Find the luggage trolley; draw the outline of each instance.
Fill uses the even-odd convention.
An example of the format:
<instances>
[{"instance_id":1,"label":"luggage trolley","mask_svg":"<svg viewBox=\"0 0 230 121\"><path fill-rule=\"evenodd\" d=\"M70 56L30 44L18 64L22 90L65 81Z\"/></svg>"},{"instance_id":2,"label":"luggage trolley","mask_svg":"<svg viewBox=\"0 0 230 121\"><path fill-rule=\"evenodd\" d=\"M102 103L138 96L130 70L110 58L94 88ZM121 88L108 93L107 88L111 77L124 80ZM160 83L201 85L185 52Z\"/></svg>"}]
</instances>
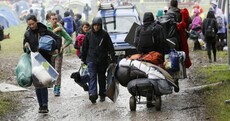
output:
<instances>
[{"instance_id":1,"label":"luggage trolley","mask_svg":"<svg viewBox=\"0 0 230 121\"><path fill-rule=\"evenodd\" d=\"M161 98L162 94L160 93L158 88L157 87L157 82L155 82L160 80L156 80L145 78L137 78L139 79L135 79L129 82L127 86L129 92L132 96L130 98L129 102L129 106L131 111L136 111L136 104L146 104L147 108L149 108L155 106L155 109L158 111L162 110L161 109L161 105L162 103ZM146 101L143 101L141 97L146 97Z\"/></svg>"},{"instance_id":2,"label":"luggage trolley","mask_svg":"<svg viewBox=\"0 0 230 121\"><path fill-rule=\"evenodd\" d=\"M128 90L131 95L132 95L129 100L129 106L131 111L136 111L136 105L139 104L146 104L147 108L149 108L155 106L155 109L158 111L162 110L161 109L162 101L161 96L167 94L171 94L173 89L173 85L175 85L176 84L168 83L170 81L166 81L166 79L148 79L147 77L143 78L144 77L140 78L139 78L131 80L127 85ZM179 66L180 70L176 72L167 73L173 78L173 80L183 79L186 78L186 71L184 63L185 59L185 53L182 51L178 51L179 57L180 57ZM146 97L146 101L142 101L141 97Z\"/></svg>"}]
</instances>

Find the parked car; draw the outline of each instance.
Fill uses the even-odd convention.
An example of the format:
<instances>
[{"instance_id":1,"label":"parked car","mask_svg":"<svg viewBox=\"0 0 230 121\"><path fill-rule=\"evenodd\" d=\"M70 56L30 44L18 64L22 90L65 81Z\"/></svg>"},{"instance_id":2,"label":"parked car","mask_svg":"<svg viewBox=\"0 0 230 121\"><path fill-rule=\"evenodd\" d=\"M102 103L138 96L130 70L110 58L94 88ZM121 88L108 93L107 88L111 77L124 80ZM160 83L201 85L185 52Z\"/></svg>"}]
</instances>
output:
<instances>
[{"instance_id":1,"label":"parked car","mask_svg":"<svg viewBox=\"0 0 230 121\"><path fill-rule=\"evenodd\" d=\"M116 57L120 57L120 58L128 56L136 53L136 49L133 45L126 42L125 41L127 35L130 30L130 29L134 23L136 23L140 25L142 24L141 21L140 16L135 6L133 5L119 6L115 7L111 4L106 4L108 5L99 5L99 9L97 15L95 16L100 17L102 17L103 23L103 27L109 34L112 40L114 47L116 55ZM133 40L129 40L132 41L133 43Z\"/></svg>"}]
</instances>

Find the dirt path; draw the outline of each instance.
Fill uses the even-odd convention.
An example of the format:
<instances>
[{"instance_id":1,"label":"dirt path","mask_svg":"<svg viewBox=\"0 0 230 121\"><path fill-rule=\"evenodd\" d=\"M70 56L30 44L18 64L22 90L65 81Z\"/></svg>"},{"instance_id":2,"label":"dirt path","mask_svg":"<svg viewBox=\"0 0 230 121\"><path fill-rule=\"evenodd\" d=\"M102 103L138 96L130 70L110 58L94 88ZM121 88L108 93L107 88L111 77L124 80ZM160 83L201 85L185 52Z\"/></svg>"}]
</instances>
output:
<instances>
[{"instance_id":1,"label":"dirt path","mask_svg":"<svg viewBox=\"0 0 230 121\"><path fill-rule=\"evenodd\" d=\"M107 98L104 103L98 102L94 105L89 101L88 97L88 93L83 91L84 90L80 87L69 77L71 73L79 68L80 64L80 60L73 56L65 56L64 63L63 72L61 93L61 97L54 97L51 89L49 89L49 108L50 112L47 114L38 114L38 106L35 94L33 88L26 92L20 93L18 94L22 94L22 107L14 112L9 113L3 120L12 121L51 121L56 120L65 121L69 120L84 121L100 120L105 121L111 120L134 121L132 120L140 121L138 120L147 121L151 120L162 121L185 121L206 120L210 120L210 117L205 116L205 106L199 93L191 88L194 85L189 79L180 80L181 92L162 96L162 106L161 111L156 111L154 107L152 108L147 108L146 105L142 104L137 105L137 108L135 112L131 112L129 108L129 101L130 95L127 88L120 86L120 93L118 99L116 103L114 103ZM190 72L187 74L191 76ZM187 88L190 88L188 91Z\"/></svg>"}]
</instances>

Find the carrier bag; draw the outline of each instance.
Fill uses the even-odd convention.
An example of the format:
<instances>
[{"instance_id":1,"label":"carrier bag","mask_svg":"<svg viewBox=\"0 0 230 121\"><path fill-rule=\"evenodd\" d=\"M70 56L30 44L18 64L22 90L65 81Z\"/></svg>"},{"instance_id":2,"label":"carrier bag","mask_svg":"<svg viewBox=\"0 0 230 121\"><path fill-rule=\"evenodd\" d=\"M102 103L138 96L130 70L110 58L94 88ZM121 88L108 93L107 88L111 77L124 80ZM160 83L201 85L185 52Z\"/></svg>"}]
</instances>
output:
<instances>
[{"instance_id":1,"label":"carrier bag","mask_svg":"<svg viewBox=\"0 0 230 121\"><path fill-rule=\"evenodd\" d=\"M47 87L51 84L54 83L55 80L57 80L59 74L58 73L46 60L39 52L31 52L32 71L32 73L33 83L35 87Z\"/></svg>"},{"instance_id":2,"label":"carrier bag","mask_svg":"<svg viewBox=\"0 0 230 121\"><path fill-rule=\"evenodd\" d=\"M168 58L168 61L164 61L166 62L166 67L165 65L166 70L168 70L170 72L175 72L179 71L180 67L179 69L179 59L180 59L179 55L175 49L171 49L170 53L169 53L168 57L165 57L167 59Z\"/></svg>"},{"instance_id":3,"label":"carrier bag","mask_svg":"<svg viewBox=\"0 0 230 121\"><path fill-rule=\"evenodd\" d=\"M24 87L28 87L32 85L32 71L31 62L30 55L27 53L25 53L21 55L18 63L16 67L16 77L17 83L20 85L18 86Z\"/></svg>"},{"instance_id":4,"label":"carrier bag","mask_svg":"<svg viewBox=\"0 0 230 121\"><path fill-rule=\"evenodd\" d=\"M119 84L117 80L115 79L114 75L115 67L110 64L107 70L107 89L105 94L106 94L108 98L112 100L114 102L116 102L117 98L119 94Z\"/></svg>"},{"instance_id":5,"label":"carrier bag","mask_svg":"<svg viewBox=\"0 0 230 121\"><path fill-rule=\"evenodd\" d=\"M87 83L88 83L90 79L88 70L87 65L86 65L82 63L78 71L77 72L73 72L70 77L70 78L74 79L74 80L79 86L83 87L84 91L88 91L89 90L88 87Z\"/></svg>"}]
</instances>

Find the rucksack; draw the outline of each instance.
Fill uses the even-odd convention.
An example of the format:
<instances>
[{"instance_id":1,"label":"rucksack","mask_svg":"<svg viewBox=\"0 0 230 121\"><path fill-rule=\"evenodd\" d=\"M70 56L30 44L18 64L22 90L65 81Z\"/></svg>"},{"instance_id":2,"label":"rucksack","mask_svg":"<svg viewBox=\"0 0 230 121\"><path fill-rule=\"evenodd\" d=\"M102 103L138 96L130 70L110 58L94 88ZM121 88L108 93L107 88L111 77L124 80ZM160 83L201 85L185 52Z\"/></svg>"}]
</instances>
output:
<instances>
[{"instance_id":1,"label":"rucksack","mask_svg":"<svg viewBox=\"0 0 230 121\"><path fill-rule=\"evenodd\" d=\"M166 38L171 38L177 36L177 25L175 17L171 16L173 15L169 15L165 14L167 15L162 16L159 20L160 23L163 27L165 31Z\"/></svg>"},{"instance_id":2,"label":"rucksack","mask_svg":"<svg viewBox=\"0 0 230 121\"><path fill-rule=\"evenodd\" d=\"M1 42L4 38L4 26L0 25L0 40Z\"/></svg>"},{"instance_id":3,"label":"rucksack","mask_svg":"<svg viewBox=\"0 0 230 121\"><path fill-rule=\"evenodd\" d=\"M215 37L216 35L214 27L214 22L213 21L215 20L208 20L205 33L205 37Z\"/></svg>"},{"instance_id":4,"label":"rucksack","mask_svg":"<svg viewBox=\"0 0 230 121\"><path fill-rule=\"evenodd\" d=\"M147 27L141 26L140 33L140 39L138 43L137 48L138 51L143 53L147 53L153 50L157 45L155 45L155 42L153 34L154 29L155 25L150 25Z\"/></svg>"},{"instance_id":5,"label":"rucksack","mask_svg":"<svg viewBox=\"0 0 230 121\"><path fill-rule=\"evenodd\" d=\"M217 16L216 18L217 24L219 29L223 27L223 21L221 16Z\"/></svg>"},{"instance_id":6,"label":"rucksack","mask_svg":"<svg viewBox=\"0 0 230 121\"><path fill-rule=\"evenodd\" d=\"M159 19L159 22L163 28L164 31L163 31L167 41L166 42L167 46L169 46L169 48L174 49L179 49L180 44L179 41L180 39L178 33L177 24L174 14L167 14L163 16Z\"/></svg>"},{"instance_id":7,"label":"rucksack","mask_svg":"<svg viewBox=\"0 0 230 121\"><path fill-rule=\"evenodd\" d=\"M73 20L71 16L67 17L65 17L64 20L64 27L67 33L71 35L74 31L74 25Z\"/></svg>"}]
</instances>

